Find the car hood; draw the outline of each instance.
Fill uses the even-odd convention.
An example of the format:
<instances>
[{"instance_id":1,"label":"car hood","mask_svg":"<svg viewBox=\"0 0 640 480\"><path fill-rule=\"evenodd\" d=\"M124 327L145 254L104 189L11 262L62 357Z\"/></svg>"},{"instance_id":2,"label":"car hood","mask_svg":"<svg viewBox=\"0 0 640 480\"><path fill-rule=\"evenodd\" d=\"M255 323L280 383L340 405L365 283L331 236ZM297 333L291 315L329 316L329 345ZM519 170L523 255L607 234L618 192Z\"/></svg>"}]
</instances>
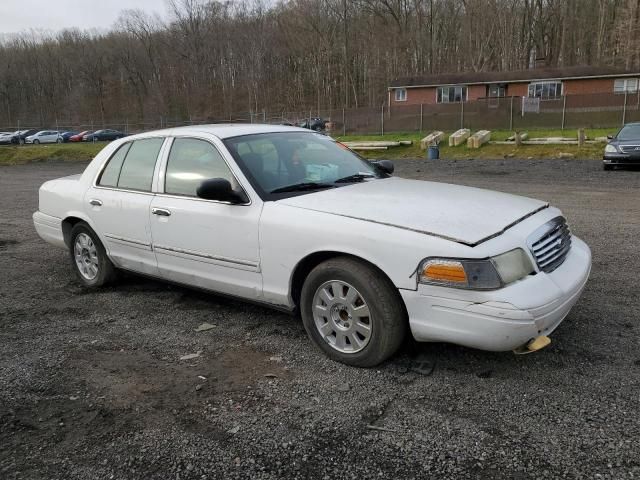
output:
<instances>
[{"instance_id":1,"label":"car hood","mask_svg":"<svg viewBox=\"0 0 640 480\"><path fill-rule=\"evenodd\" d=\"M507 229L548 206L545 202L524 197L482 189L435 182L412 180L393 177L388 179L368 181L347 186L279 200L280 204L387 225L443 238L467 245L474 246L500 234Z\"/></svg>"}]
</instances>

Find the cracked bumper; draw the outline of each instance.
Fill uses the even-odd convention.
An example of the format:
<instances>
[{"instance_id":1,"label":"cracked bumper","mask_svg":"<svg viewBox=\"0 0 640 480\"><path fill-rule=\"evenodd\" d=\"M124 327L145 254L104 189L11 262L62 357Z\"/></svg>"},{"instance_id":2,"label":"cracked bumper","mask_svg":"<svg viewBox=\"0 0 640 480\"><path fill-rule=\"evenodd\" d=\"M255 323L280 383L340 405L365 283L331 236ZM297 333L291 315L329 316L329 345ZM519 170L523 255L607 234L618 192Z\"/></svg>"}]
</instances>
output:
<instances>
[{"instance_id":1,"label":"cracked bumper","mask_svg":"<svg viewBox=\"0 0 640 480\"><path fill-rule=\"evenodd\" d=\"M571 250L563 264L551 274L540 272L499 290L486 292L463 290L421 284L416 291L400 290L408 311L411 331L416 341L433 342L448 342L489 351L510 351L541 335L549 335L562 322L578 299L587 281L591 266L591 252L586 244L574 236Z\"/></svg>"}]
</instances>

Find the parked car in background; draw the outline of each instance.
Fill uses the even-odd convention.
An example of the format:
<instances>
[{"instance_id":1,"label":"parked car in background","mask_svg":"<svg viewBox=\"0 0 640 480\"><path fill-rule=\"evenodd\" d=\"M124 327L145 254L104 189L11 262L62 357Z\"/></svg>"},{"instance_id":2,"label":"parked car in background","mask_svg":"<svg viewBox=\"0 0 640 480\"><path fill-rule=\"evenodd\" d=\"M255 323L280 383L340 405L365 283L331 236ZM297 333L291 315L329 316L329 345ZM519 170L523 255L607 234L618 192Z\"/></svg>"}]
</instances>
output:
<instances>
[{"instance_id":1,"label":"parked car in background","mask_svg":"<svg viewBox=\"0 0 640 480\"><path fill-rule=\"evenodd\" d=\"M102 129L104 130L99 130L92 133L86 134L83 138L84 141L111 141L116 140L122 138L126 136L126 134L122 132L117 130L107 129Z\"/></svg>"},{"instance_id":2,"label":"parked car in background","mask_svg":"<svg viewBox=\"0 0 640 480\"><path fill-rule=\"evenodd\" d=\"M11 139L11 143L14 144L24 144L26 140L27 137L35 134L39 132L39 130L35 129L29 129L25 130L21 130L14 132L14 133Z\"/></svg>"},{"instance_id":3,"label":"parked car in background","mask_svg":"<svg viewBox=\"0 0 640 480\"><path fill-rule=\"evenodd\" d=\"M420 342L449 342L490 351L533 352L551 343L548 337L560 324L578 300L592 268L590 248L570 231L562 212L543 201L470 187L392 177L393 164L388 161L368 162L325 135L294 127L261 125L215 125L178 128L135 135L107 145L81 174L48 181L39 189L39 210L33 215L36 230L44 240L66 249L78 279L86 287L99 287L111 281L118 268L258 302L292 312L301 312L303 324L312 341L332 359L359 367L375 366L393 354L409 332Z\"/></svg>"},{"instance_id":4,"label":"parked car in background","mask_svg":"<svg viewBox=\"0 0 640 480\"><path fill-rule=\"evenodd\" d=\"M15 132L0 132L0 145L6 145L11 143L11 139L14 133Z\"/></svg>"},{"instance_id":5,"label":"parked car in background","mask_svg":"<svg viewBox=\"0 0 640 480\"><path fill-rule=\"evenodd\" d=\"M60 139L61 137L63 143L65 143L69 142L71 137L78 134L78 132L72 131L65 131L61 133L60 134Z\"/></svg>"},{"instance_id":6,"label":"parked car in background","mask_svg":"<svg viewBox=\"0 0 640 480\"><path fill-rule=\"evenodd\" d=\"M85 130L87 131L83 131L71 136L69 139L70 142L81 142L83 141L85 136L89 136L88 135L93 133L93 131L89 130Z\"/></svg>"},{"instance_id":7,"label":"parked car in background","mask_svg":"<svg viewBox=\"0 0 640 480\"><path fill-rule=\"evenodd\" d=\"M309 118L299 125L302 128L308 129L320 132L325 130L327 122L323 119L318 117Z\"/></svg>"},{"instance_id":8,"label":"parked car in background","mask_svg":"<svg viewBox=\"0 0 640 480\"><path fill-rule=\"evenodd\" d=\"M25 144L33 144L56 143L62 143L60 132L53 130L43 130L36 133L25 138Z\"/></svg>"},{"instance_id":9,"label":"parked car in background","mask_svg":"<svg viewBox=\"0 0 640 480\"><path fill-rule=\"evenodd\" d=\"M604 170L612 170L614 166L635 165L640 165L640 122L626 124L615 136L609 136L610 141L605 147L603 159L603 166Z\"/></svg>"}]
</instances>

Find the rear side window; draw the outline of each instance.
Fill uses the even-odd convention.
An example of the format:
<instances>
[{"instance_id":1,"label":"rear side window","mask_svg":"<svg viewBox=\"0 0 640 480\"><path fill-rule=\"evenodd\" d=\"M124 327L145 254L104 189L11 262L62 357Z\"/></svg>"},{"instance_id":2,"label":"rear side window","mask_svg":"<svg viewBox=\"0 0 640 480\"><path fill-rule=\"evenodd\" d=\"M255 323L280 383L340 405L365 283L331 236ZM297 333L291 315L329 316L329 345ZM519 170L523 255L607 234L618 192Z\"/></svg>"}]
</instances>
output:
<instances>
[{"instance_id":1,"label":"rear side window","mask_svg":"<svg viewBox=\"0 0 640 480\"><path fill-rule=\"evenodd\" d=\"M118 189L119 188L150 192L151 188L154 170L157 158L165 138L152 138L134 141L128 151L121 169L117 185Z\"/></svg>"},{"instance_id":2,"label":"rear side window","mask_svg":"<svg viewBox=\"0 0 640 480\"><path fill-rule=\"evenodd\" d=\"M132 143L127 143L122 145L111 158L104 169L100 178L98 184L102 186L112 187L116 187L118 182L118 177L119 177L121 168L127 153Z\"/></svg>"},{"instance_id":3,"label":"rear side window","mask_svg":"<svg viewBox=\"0 0 640 480\"><path fill-rule=\"evenodd\" d=\"M166 169L165 193L178 195L195 196L197 189L204 180L216 178L222 178L228 180L234 187L236 182L232 174L218 150L207 141L189 138L176 138L173 142Z\"/></svg>"}]
</instances>

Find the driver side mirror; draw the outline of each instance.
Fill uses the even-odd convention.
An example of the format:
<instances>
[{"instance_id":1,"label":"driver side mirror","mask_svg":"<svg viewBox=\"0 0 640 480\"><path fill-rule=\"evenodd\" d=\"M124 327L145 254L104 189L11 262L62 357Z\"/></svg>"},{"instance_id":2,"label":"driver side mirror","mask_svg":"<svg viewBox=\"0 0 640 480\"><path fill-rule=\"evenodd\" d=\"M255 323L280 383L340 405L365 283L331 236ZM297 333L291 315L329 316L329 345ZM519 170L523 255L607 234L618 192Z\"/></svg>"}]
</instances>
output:
<instances>
[{"instance_id":1,"label":"driver side mirror","mask_svg":"<svg viewBox=\"0 0 640 480\"><path fill-rule=\"evenodd\" d=\"M383 172L389 175L392 175L395 169L394 164L391 160L379 160L379 161L372 162L379 167Z\"/></svg>"},{"instance_id":2,"label":"driver side mirror","mask_svg":"<svg viewBox=\"0 0 640 480\"><path fill-rule=\"evenodd\" d=\"M198 197L203 199L227 202L234 204L239 204L248 203L249 199L243 191L239 192L233 190L231 184L228 180L221 178L214 178L212 179L204 180L197 189L196 193Z\"/></svg>"},{"instance_id":3,"label":"driver side mirror","mask_svg":"<svg viewBox=\"0 0 640 480\"><path fill-rule=\"evenodd\" d=\"M613 135L607 135L607 139L610 140L612 140L614 138Z\"/></svg>"}]
</instances>

